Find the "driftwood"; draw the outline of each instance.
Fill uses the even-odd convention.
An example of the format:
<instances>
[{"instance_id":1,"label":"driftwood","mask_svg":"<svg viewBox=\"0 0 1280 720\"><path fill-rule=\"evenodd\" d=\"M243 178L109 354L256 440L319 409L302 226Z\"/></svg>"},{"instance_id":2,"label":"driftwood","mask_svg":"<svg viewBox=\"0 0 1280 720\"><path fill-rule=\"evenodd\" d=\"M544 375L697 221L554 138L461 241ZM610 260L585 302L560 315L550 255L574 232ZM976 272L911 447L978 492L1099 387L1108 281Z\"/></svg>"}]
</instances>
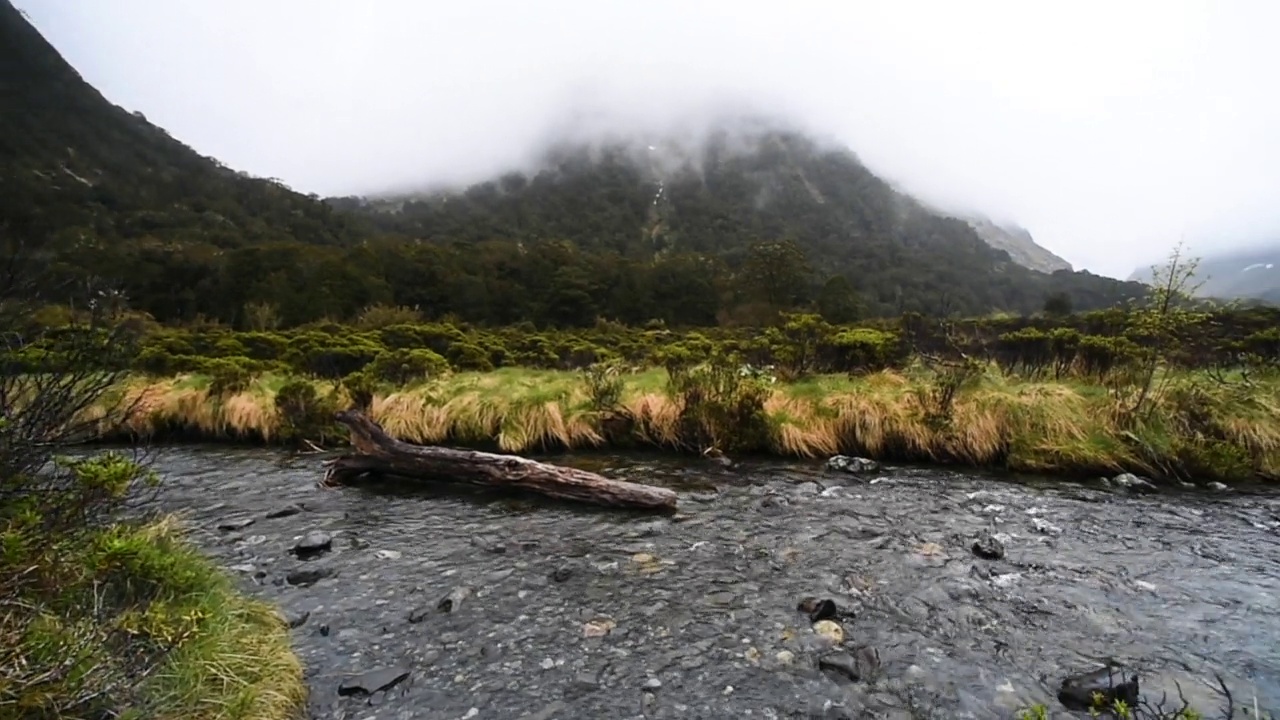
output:
<instances>
[{"instance_id":1,"label":"driftwood","mask_svg":"<svg viewBox=\"0 0 1280 720\"><path fill-rule=\"evenodd\" d=\"M543 463L517 456L412 444L395 439L363 414L352 409L336 413L335 419L348 429L354 453L329 460L325 484L339 483L369 474L382 474L413 478L459 482L495 488L527 491L555 498L615 507L666 510L675 510L678 495L670 489L611 479L583 470Z\"/></svg>"}]
</instances>

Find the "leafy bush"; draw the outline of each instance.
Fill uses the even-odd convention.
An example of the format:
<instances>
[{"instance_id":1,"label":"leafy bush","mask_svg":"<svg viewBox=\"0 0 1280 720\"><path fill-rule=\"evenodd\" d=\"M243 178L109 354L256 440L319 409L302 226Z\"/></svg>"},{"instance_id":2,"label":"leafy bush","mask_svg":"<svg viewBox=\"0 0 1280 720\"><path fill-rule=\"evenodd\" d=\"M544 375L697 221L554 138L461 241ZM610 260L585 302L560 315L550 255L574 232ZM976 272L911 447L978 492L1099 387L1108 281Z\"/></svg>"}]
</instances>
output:
<instances>
[{"instance_id":1,"label":"leafy bush","mask_svg":"<svg viewBox=\"0 0 1280 720\"><path fill-rule=\"evenodd\" d=\"M326 437L333 435L338 432L333 418L338 409L332 396L321 397L313 383L303 380L294 380L282 386L276 395L274 402L279 414L279 437L286 442L298 443L307 440L312 440L323 443Z\"/></svg>"},{"instance_id":2,"label":"leafy bush","mask_svg":"<svg viewBox=\"0 0 1280 720\"><path fill-rule=\"evenodd\" d=\"M399 349L380 352L365 370L373 379L401 386L447 373L449 369L449 364L444 357L428 349Z\"/></svg>"},{"instance_id":3,"label":"leafy bush","mask_svg":"<svg viewBox=\"0 0 1280 720\"><path fill-rule=\"evenodd\" d=\"M681 446L701 452L712 448L723 451L760 449L768 445L770 429L764 406L772 391L767 383L741 372L738 359L716 354L706 363L693 366L669 366L667 394L679 405L679 435Z\"/></svg>"},{"instance_id":4,"label":"leafy bush","mask_svg":"<svg viewBox=\"0 0 1280 720\"><path fill-rule=\"evenodd\" d=\"M489 354L482 348L470 342L459 342L450 346L447 351L448 363L460 370L480 371L484 372L493 370L494 366Z\"/></svg>"}]
</instances>

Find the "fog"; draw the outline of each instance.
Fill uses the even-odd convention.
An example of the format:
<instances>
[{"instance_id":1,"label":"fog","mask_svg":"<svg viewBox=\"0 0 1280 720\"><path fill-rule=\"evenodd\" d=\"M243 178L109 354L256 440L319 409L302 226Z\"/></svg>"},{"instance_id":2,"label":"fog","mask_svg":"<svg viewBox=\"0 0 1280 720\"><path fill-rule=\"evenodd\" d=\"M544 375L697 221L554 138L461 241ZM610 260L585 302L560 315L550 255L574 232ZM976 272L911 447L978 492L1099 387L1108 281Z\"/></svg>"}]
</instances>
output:
<instances>
[{"instance_id":1,"label":"fog","mask_svg":"<svg viewBox=\"0 0 1280 720\"><path fill-rule=\"evenodd\" d=\"M696 137L699 125L741 112L773 114L849 145L874 171L930 203L1022 224L1044 245L1078 267L1118 277L1159 258L1181 238L1203 251L1280 238L1280 94L1273 91L1280 62L1280 4L1273 0L1072 2L886 0L882 2L735 2L442 0L15 0L40 30L80 72L112 101L143 114L178 138L227 165L323 195L367 194L401 188L481 180L511 169L530 167L549 137L658 133L675 127Z\"/></svg>"}]
</instances>

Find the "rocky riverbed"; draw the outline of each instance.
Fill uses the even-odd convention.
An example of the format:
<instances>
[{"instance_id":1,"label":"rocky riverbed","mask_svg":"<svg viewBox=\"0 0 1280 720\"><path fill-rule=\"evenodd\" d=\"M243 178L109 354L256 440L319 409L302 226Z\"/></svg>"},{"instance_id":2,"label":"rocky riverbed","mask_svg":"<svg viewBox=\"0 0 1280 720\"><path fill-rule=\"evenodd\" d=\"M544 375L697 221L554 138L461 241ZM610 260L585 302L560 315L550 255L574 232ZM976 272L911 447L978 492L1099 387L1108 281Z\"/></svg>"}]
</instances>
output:
<instances>
[{"instance_id":1,"label":"rocky riverbed","mask_svg":"<svg viewBox=\"0 0 1280 720\"><path fill-rule=\"evenodd\" d=\"M1145 696L1180 686L1196 705L1215 712L1221 703L1208 684L1220 672L1241 706L1280 709L1280 494L1183 488L1141 494L1128 486L1001 479L930 469L892 468L855 474L824 469L822 462L718 464L637 456L556 458L606 475L672 487L681 493L679 514L665 517L409 486L319 489L320 457L226 448L175 448L161 451L155 465L167 480L158 501L168 510L184 510L195 540L240 575L246 588L280 605L291 618L296 647L307 666L313 718L458 720L492 718L1011 718L1018 709L1041 701L1068 718L1055 696L1062 678L1113 659L1137 669Z\"/></svg>"}]
</instances>

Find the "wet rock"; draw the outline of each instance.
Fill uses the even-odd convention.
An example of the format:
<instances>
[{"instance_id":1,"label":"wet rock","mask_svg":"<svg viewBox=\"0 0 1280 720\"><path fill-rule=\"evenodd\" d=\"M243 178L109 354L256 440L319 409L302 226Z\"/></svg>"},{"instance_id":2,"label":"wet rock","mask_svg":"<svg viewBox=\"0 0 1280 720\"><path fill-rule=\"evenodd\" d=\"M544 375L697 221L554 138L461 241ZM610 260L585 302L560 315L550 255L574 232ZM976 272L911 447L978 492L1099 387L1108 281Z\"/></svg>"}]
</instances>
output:
<instances>
[{"instance_id":1,"label":"wet rock","mask_svg":"<svg viewBox=\"0 0 1280 720\"><path fill-rule=\"evenodd\" d=\"M978 536L972 544L972 551L974 555L980 558L990 560L997 560L1005 557L1005 549L1003 544L989 532L983 531Z\"/></svg>"},{"instance_id":2,"label":"wet rock","mask_svg":"<svg viewBox=\"0 0 1280 720\"><path fill-rule=\"evenodd\" d=\"M385 549L375 551L375 556L380 559L387 560L394 560L399 559L403 556L400 551Z\"/></svg>"},{"instance_id":3,"label":"wet rock","mask_svg":"<svg viewBox=\"0 0 1280 720\"><path fill-rule=\"evenodd\" d=\"M610 618L598 618L584 624L582 632L584 638L597 638L607 636L616 626L616 622Z\"/></svg>"},{"instance_id":4,"label":"wet rock","mask_svg":"<svg viewBox=\"0 0 1280 720\"><path fill-rule=\"evenodd\" d=\"M285 579L288 584L296 586L309 586L323 579L334 575L336 571L332 567L321 565L299 568L291 571L287 574Z\"/></svg>"},{"instance_id":5,"label":"wet rock","mask_svg":"<svg viewBox=\"0 0 1280 720\"><path fill-rule=\"evenodd\" d=\"M332 546L332 536L328 533L321 531L310 531L293 546L293 553L301 559L309 559L320 555L330 550Z\"/></svg>"},{"instance_id":6,"label":"wet rock","mask_svg":"<svg viewBox=\"0 0 1280 720\"><path fill-rule=\"evenodd\" d=\"M775 494L771 494L765 496L758 501L757 508L761 511L770 514L775 514L784 510L788 507L789 503L785 497Z\"/></svg>"},{"instance_id":7,"label":"wet rock","mask_svg":"<svg viewBox=\"0 0 1280 720\"><path fill-rule=\"evenodd\" d=\"M1111 484L1123 488L1132 492L1154 492L1158 489L1154 484L1147 480L1131 473L1123 473L1112 478Z\"/></svg>"},{"instance_id":8,"label":"wet rock","mask_svg":"<svg viewBox=\"0 0 1280 720\"><path fill-rule=\"evenodd\" d=\"M1032 522L1033 528L1039 533L1049 535L1058 535L1062 533L1061 528L1041 518L1034 518Z\"/></svg>"},{"instance_id":9,"label":"wet rock","mask_svg":"<svg viewBox=\"0 0 1280 720\"><path fill-rule=\"evenodd\" d=\"M805 597L797 604L797 611L807 613L812 624L822 620L827 620L835 618L840 614L840 610L834 601L830 599L820 599L812 597Z\"/></svg>"},{"instance_id":10,"label":"wet rock","mask_svg":"<svg viewBox=\"0 0 1280 720\"><path fill-rule=\"evenodd\" d=\"M562 583L567 581L573 577L574 571L571 566L564 565L556 568L551 574L550 576L553 581L558 583Z\"/></svg>"},{"instance_id":11,"label":"wet rock","mask_svg":"<svg viewBox=\"0 0 1280 720\"><path fill-rule=\"evenodd\" d=\"M304 611L300 612L291 612L286 615L286 621L290 629L294 629L300 627L306 623L310 616L310 611Z\"/></svg>"},{"instance_id":12,"label":"wet rock","mask_svg":"<svg viewBox=\"0 0 1280 720\"><path fill-rule=\"evenodd\" d=\"M1139 680L1136 674L1126 677L1126 670L1120 665L1108 665L1100 669L1067 677L1062 681L1057 697L1064 707L1077 711L1086 711L1092 708L1110 706L1117 700L1123 701L1131 707L1135 706L1139 698ZM1095 695L1101 695L1103 701L1100 705L1094 702Z\"/></svg>"},{"instance_id":13,"label":"wet rock","mask_svg":"<svg viewBox=\"0 0 1280 720\"><path fill-rule=\"evenodd\" d=\"M821 620L813 624L813 629L816 634L829 640L835 644L839 644L843 642L845 637L843 627L838 623L831 620Z\"/></svg>"},{"instance_id":14,"label":"wet rock","mask_svg":"<svg viewBox=\"0 0 1280 720\"><path fill-rule=\"evenodd\" d=\"M238 531L248 527L256 522L255 518L245 517L240 518L231 518L220 521L217 525L217 529L224 532Z\"/></svg>"},{"instance_id":15,"label":"wet rock","mask_svg":"<svg viewBox=\"0 0 1280 720\"><path fill-rule=\"evenodd\" d=\"M863 474L879 471L881 467L878 462L866 458L837 455L830 458L825 465L827 470L857 474Z\"/></svg>"},{"instance_id":16,"label":"wet rock","mask_svg":"<svg viewBox=\"0 0 1280 720\"><path fill-rule=\"evenodd\" d=\"M411 672L403 666L373 670L347 679L339 685L338 692L339 696L368 695L388 690L409 678Z\"/></svg>"},{"instance_id":17,"label":"wet rock","mask_svg":"<svg viewBox=\"0 0 1280 720\"><path fill-rule=\"evenodd\" d=\"M429 613L425 608L416 608L409 611L407 618L409 623L414 624L420 623L428 617Z\"/></svg>"},{"instance_id":18,"label":"wet rock","mask_svg":"<svg viewBox=\"0 0 1280 720\"><path fill-rule=\"evenodd\" d=\"M470 588L464 587L459 587L454 589L437 603L437 609L443 612L452 612L456 610L466 598L470 596L471 592Z\"/></svg>"},{"instance_id":19,"label":"wet rock","mask_svg":"<svg viewBox=\"0 0 1280 720\"><path fill-rule=\"evenodd\" d=\"M296 504L292 504L269 511L265 515L265 519L276 519L292 516L302 512L303 508Z\"/></svg>"},{"instance_id":20,"label":"wet rock","mask_svg":"<svg viewBox=\"0 0 1280 720\"><path fill-rule=\"evenodd\" d=\"M852 681L869 679L880 668L880 660L878 650L870 646L863 646L856 649L853 654L843 651L832 652L820 658L818 662L820 669L832 672Z\"/></svg>"},{"instance_id":21,"label":"wet rock","mask_svg":"<svg viewBox=\"0 0 1280 720\"><path fill-rule=\"evenodd\" d=\"M1217 481L1206 483L1206 487L1213 490L1221 492L1222 491L1227 491L1231 488L1225 484Z\"/></svg>"},{"instance_id":22,"label":"wet rock","mask_svg":"<svg viewBox=\"0 0 1280 720\"><path fill-rule=\"evenodd\" d=\"M330 633L330 626L327 624L322 624L318 629L318 633L323 637L328 637Z\"/></svg>"}]
</instances>

